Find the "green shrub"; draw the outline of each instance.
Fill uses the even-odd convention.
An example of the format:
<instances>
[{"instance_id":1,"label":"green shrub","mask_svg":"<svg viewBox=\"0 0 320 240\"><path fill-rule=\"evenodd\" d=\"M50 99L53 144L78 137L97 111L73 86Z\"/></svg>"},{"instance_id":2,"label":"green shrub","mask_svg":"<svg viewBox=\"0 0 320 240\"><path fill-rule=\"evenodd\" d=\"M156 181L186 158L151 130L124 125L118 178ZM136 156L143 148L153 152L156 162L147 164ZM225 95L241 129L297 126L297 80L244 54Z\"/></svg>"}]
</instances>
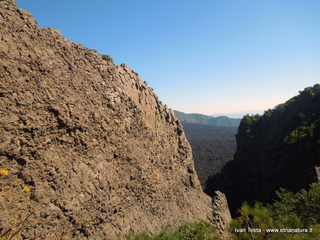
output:
<instances>
[{"instance_id":1,"label":"green shrub","mask_svg":"<svg viewBox=\"0 0 320 240\"><path fill-rule=\"evenodd\" d=\"M262 203L256 203L254 207L251 207L245 202L238 211L241 216L236 219L232 221L229 228L230 232L232 233L233 239L266 239L268 236L270 234L262 230L270 228L274 228L274 223L271 210L263 206ZM256 231L256 229L260 229L262 231ZM253 231L249 231L250 228Z\"/></svg>"},{"instance_id":2,"label":"green shrub","mask_svg":"<svg viewBox=\"0 0 320 240\"><path fill-rule=\"evenodd\" d=\"M211 224L202 220L199 222L181 222L181 226L174 231L170 231L166 229L160 232L159 234L151 236L148 231L144 231L135 236L134 237L132 232L128 235L127 239L130 240L186 240L217 240L221 239L216 230Z\"/></svg>"},{"instance_id":3,"label":"green shrub","mask_svg":"<svg viewBox=\"0 0 320 240\"><path fill-rule=\"evenodd\" d=\"M306 226L312 225L320 223L320 184L314 183L309 186L311 187L309 191L307 191L304 189L299 192L295 194L291 192L284 189L279 189L281 190L276 192L279 199L273 203L271 207L276 215L281 216L285 216L292 217L297 214L301 220L305 227Z\"/></svg>"},{"instance_id":4,"label":"green shrub","mask_svg":"<svg viewBox=\"0 0 320 240\"><path fill-rule=\"evenodd\" d=\"M109 61L114 65L115 65L112 58L111 59L110 55L104 54L101 55L102 59L103 59L107 61ZM86 47L85 47L87 50L92 51L97 53L98 51L94 49L90 49Z\"/></svg>"},{"instance_id":5,"label":"green shrub","mask_svg":"<svg viewBox=\"0 0 320 240\"><path fill-rule=\"evenodd\" d=\"M286 106L285 104L279 104L276 106L275 107L273 110L279 112L283 112L285 110Z\"/></svg>"},{"instance_id":6,"label":"green shrub","mask_svg":"<svg viewBox=\"0 0 320 240\"><path fill-rule=\"evenodd\" d=\"M103 54L101 55L104 60L112 62L112 65L113 63L114 65L113 60L109 55Z\"/></svg>"},{"instance_id":7,"label":"green shrub","mask_svg":"<svg viewBox=\"0 0 320 240\"><path fill-rule=\"evenodd\" d=\"M90 48L85 47L87 50L92 51L97 53L97 50L93 49L88 49Z\"/></svg>"},{"instance_id":8,"label":"green shrub","mask_svg":"<svg viewBox=\"0 0 320 240\"><path fill-rule=\"evenodd\" d=\"M39 43L41 43L42 39L41 36L37 36L36 39L38 42Z\"/></svg>"},{"instance_id":9,"label":"green shrub","mask_svg":"<svg viewBox=\"0 0 320 240\"><path fill-rule=\"evenodd\" d=\"M182 234L182 238L180 239L195 239L204 240L217 239L221 239L218 234L215 228L209 223L202 220L199 222L182 222L181 226L178 231Z\"/></svg>"},{"instance_id":10,"label":"green shrub","mask_svg":"<svg viewBox=\"0 0 320 240\"><path fill-rule=\"evenodd\" d=\"M316 183L313 183L309 191L303 189L298 193L294 193L281 188L280 191L276 191L279 200L275 200L273 204L269 204L265 206L261 203L256 203L254 207L250 206L245 202L238 211L240 215L237 219L232 220L231 224L229 229L233 236L233 239L304 239L318 239L320 235L320 185ZM302 233L291 231L291 229L295 229L306 230L307 232ZM248 229L259 229L262 231L248 231ZM280 232L270 232L269 229L275 229ZM289 228L290 232L284 232L288 230Z\"/></svg>"}]
</instances>

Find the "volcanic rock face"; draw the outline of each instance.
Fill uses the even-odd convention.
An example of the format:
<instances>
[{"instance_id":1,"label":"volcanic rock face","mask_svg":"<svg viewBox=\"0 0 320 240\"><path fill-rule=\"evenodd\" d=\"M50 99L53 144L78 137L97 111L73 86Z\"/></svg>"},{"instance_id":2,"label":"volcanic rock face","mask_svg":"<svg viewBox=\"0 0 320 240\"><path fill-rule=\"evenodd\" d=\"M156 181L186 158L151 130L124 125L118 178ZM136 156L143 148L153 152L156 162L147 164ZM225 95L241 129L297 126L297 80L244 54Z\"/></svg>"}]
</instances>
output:
<instances>
[{"instance_id":1,"label":"volcanic rock face","mask_svg":"<svg viewBox=\"0 0 320 240\"><path fill-rule=\"evenodd\" d=\"M60 225L77 227L73 235L74 239L89 237L93 239L122 239L131 228L135 233L146 228L153 233L158 232L166 226L174 227L179 225L181 220L187 221L204 220L214 223L218 213L226 222L231 221L213 208L217 204L209 197L203 193L193 163L191 149L187 141L182 127L171 109L161 103L151 88L147 86L133 70L123 64L116 67L110 62L103 60L99 54L62 37L59 30L39 28L31 14L9 1L1 0L0 5L0 141L0 167L9 170L9 177L1 179L8 187L13 178L21 179L32 194L32 206L36 207L36 216L42 216L41 221L37 224L24 230L19 234L24 238L31 238L38 235L45 236L56 226ZM221 226L216 222L216 227L226 236L226 225ZM5 215L1 215L0 228L6 228ZM63 230L58 228L56 236Z\"/></svg>"}]
</instances>

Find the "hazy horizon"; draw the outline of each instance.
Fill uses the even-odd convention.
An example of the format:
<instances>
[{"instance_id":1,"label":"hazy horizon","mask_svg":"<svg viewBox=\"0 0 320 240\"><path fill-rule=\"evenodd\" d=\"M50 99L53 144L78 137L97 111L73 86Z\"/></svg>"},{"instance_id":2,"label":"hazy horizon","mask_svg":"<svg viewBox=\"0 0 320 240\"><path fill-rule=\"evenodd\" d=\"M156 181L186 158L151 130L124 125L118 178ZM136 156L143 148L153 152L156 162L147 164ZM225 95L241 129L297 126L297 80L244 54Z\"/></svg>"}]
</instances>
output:
<instances>
[{"instance_id":1,"label":"hazy horizon","mask_svg":"<svg viewBox=\"0 0 320 240\"><path fill-rule=\"evenodd\" d=\"M248 114L251 115L255 115L257 114L262 115L265 113L263 112L267 110L268 109L264 110L253 110L243 111L228 113L223 113L211 114L210 116L216 117L221 116L226 116L230 118L241 118L246 115Z\"/></svg>"},{"instance_id":2,"label":"hazy horizon","mask_svg":"<svg viewBox=\"0 0 320 240\"><path fill-rule=\"evenodd\" d=\"M28 10L36 19L39 26L59 29L64 37L91 49L95 49L101 54L108 54L113 58L116 65L124 63L138 73L143 81L147 81L162 102L172 108L186 113L195 112L207 115L218 113L233 113L258 109L266 110L286 101L305 88L320 82L320 34L319 30L320 18L320 1L315 0L305 1L292 0L244 1L233 0L227 1L156 0L152 1L108 1L98 0L94 2L85 1L81 2L75 0L65 1L59 0L55 1L17 0L18 7Z\"/></svg>"},{"instance_id":3,"label":"hazy horizon","mask_svg":"<svg viewBox=\"0 0 320 240\"><path fill-rule=\"evenodd\" d=\"M250 114L248 115L253 115L258 114L263 115L265 110L247 110L249 111L244 111L234 112L224 113L208 114L204 114L196 112L184 112L182 113L189 114L200 114L213 117L225 116L231 118L241 118L245 115ZM182 111L174 109L176 111L182 112Z\"/></svg>"}]
</instances>

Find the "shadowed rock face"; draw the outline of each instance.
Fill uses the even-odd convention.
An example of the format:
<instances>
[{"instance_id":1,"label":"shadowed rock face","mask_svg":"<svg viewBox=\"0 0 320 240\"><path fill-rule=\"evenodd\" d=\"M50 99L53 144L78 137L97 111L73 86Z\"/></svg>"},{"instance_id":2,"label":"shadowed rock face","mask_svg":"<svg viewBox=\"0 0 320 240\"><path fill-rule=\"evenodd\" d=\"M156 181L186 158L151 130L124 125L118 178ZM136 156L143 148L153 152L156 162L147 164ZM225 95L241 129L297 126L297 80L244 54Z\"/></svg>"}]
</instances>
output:
<instances>
[{"instance_id":1,"label":"shadowed rock face","mask_svg":"<svg viewBox=\"0 0 320 240\"><path fill-rule=\"evenodd\" d=\"M320 162L320 85L317 84L313 87L308 87L298 95L290 99L285 104L280 104L272 110L270 109L262 116L245 116L242 120L236 137L237 143L237 150L234 156L234 160L227 163L219 174L213 176L206 188L206 192L211 195L214 191L219 190L224 192L228 199L230 209L233 215L245 200L252 205L256 201L270 201L276 197L275 193L280 187L293 191L298 191L303 188L308 188L311 183L319 181L320 177L319 166Z\"/></svg>"},{"instance_id":2,"label":"shadowed rock face","mask_svg":"<svg viewBox=\"0 0 320 240\"><path fill-rule=\"evenodd\" d=\"M0 167L8 169L10 175L2 181L9 186L14 178L21 179L30 189L32 196L32 206L37 208L35 216L43 215L39 224L21 231L21 237L47 236L49 230L58 225L57 236L62 232L65 226L78 226L73 239L88 237L95 239L122 239L131 228L136 233L145 228L155 233L166 226L175 227L179 225L181 220L188 221L205 220L213 223L216 218L223 218L223 224L215 223L217 227L224 236L229 236L225 231L229 219L226 199L224 203L225 211L222 215L213 207L217 204L208 196L204 194L194 168L191 149L186 139L182 126L175 116L172 110L162 104L151 88L133 71L123 64L116 67L111 63L102 59L100 55L62 37L59 30L39 28L31 14L8 1L1 0L0 5L0 145ZM1 228L7 227L5 221L1 221ZM29 208L25 212L31 212L33 208ZM5 220L5 215L1 215L1 220ZM219 193L220 198L225 197Z\"/></svg>"}]
</instances>

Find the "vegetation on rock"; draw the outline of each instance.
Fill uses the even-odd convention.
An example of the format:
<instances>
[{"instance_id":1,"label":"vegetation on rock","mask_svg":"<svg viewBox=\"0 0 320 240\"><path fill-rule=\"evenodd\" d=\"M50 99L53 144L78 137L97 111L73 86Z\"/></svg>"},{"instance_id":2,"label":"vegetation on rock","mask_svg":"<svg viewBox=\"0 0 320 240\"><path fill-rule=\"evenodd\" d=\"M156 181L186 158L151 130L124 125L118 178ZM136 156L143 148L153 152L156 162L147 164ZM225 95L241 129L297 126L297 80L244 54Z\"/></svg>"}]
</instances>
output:
<instances>
[{"instance_id":1,"label":"vegetation on rock","mask_svg":"<svg viewBox=\"0 0 320 240\"><path fill-rule=\"evenodd\" d=\"M85 47L88 51L92 51L96 53L97 53L97 50L93 49L88 49L90 48Z\"/></svg>"},{"instance_id":2,"label":"vegetation on rock","mask_svg":"<svg viewBox=\"0 0 320 240\"><path fill-rule=\"evenodd\" d=\"M70 228L64 221L64 223L57 221L47 222L44 216L40 214L39 207L37 208L34 201L34 197L30 192L30 187L25 185L23 181L5 169L0 168L0 239L3 240L13 239L18 240L20 235L23 230L35 228L37 226L50 226L50 230L45 234L38 232L37 238L46 239L50 239L54 236L60 239L70 239L70 236L82 225L80 224Z\"/></svg>"},{"instance_id":3,"label":"vegetation on rock","mask_svg":"<svg viewBox=\"0 0 320 240\"><path fill-rule=\"evenodd\" d=\"M113 58L109 57L111 56L106 54L101 54L102 59L103 59L110 62L114 65L115 65L113 61ZM93 52L98 53L98 51L94 49L90 49L86 47L85 46L86 49Z\"/></svg>"},{"instance_id":4,"label":"vegetation on rock","mask_svg":"<svg viewBox=\"0 0 320 240\"><path fill-rule=\"evenodd\" d=\"M232 233L234 239L306 239L317 239L320 235L320 219L319 215L320 205L320 184L313 183L309 191L303 189L298 193L294 193L284 189L281 189L276 192L278 197L273 204L264 205L259 202L255 203L254 207L251 207L245 202L238 211L240 216L232 221L229 228Z\"/></svg>"},{"instance_id":5,"label":"vegetation on rock","mask_svg":"<svg viewBox=\"0 0 320 240\"><path fill-rule=\"evenodd\" d=\"M204 221L198 222L182 222L180 227L173 231L166 229L155 235L150 235L149 231L144 231L140 233L135 236L131 233L127 237L128 240L188 240L186 239L195 240L219 240L223 238L218 234L216 229L209 223Z\"/></svg>"},{"instance_id":6,"label":"vegetation on rock","mask_svg":"<svg viewBox=\"0 0 320 240\"><path fill-rule=\"evenodd\" d=\"M151 88L137 74L124 64L115 67L110 55L98 55L96 50L86 48L62 37L58 30L40 28L31 14L4 0L0 4L0 16L4 20L0 27L2 41L0 47L1 58L0 107L0 239L68 238L79 239L125 239L131 227L140 232L142 228L151 231L127 236L132 239L219 239L218 233L228 237L225 226L229 223L230 215L224 195L220 193L218 198L213 199L203 193L193 162L191 149L180 123L171 109L162 104ZM285 238L296 238L320 234L319 219L319 185L313 184L310 189L294 193L281 189L277 194L279 200L267 206L257 202L254 207L250 207L255 201L272 199L274 191L280 187L297 191L316 179L314 167L319 165L320 145L320 84L307 88L297 96L260 116L246 116L242 119L237 136L238 147L233 161L228 162L220 174L212 178L207 185L207 192L211 194L217 189L227 193L232 208L237 209L243 201L248 201L239 209L240 216L232 222L231 228L302 227L314 228L314 232L307 235L293 234ZM196 121L209 124L212 119L219 120L214 124L233 126L234 122L223 119L192 116ZM164 230L155 236L165 225L176 227L181 219L186 220L174 231ZM245 239L243 235L234 232L234 239ZM266 235L255 235L254 239L264 239ZM218 206L224 206L225 219ZM278 235L269 235L277 239Z\"/></svg>"},{"instance_id":7,"label":"vegetation on rock","mask_svg":"<svg viewBox=\"0 0 320 240\"><path fill-rule=\"evenodd\" d=\"M115 67L108 57L103 57L94 51L90 52L80 44L64 38L58 29L40 28L31 14L6 0L1 0L0 5L0 33L1 37L0 52L0 143L0 168L9 171L7 179L4 188L11 186L11 177L16 178L21 184L14 196L29 196L30 204L20 212L1 215L0 230L9 229L8 223L15 224L13 216L22 216L22 220L29 215L38 221L41 215L41 224L32 224L18 232L16 237L22 239L34 239L38 236L44 238L55 232L56 237L64 233L64 226L74 232L70 234L72 239L124 239L131 226L137 231L146 229L154 234L168 225L176 228L181 220L190 222L204 220L216 225L212 199L203 192L194 167L191 148L184 133L183 128L171 109L163 105L152 89L132 70L124 64ZM225 228L219 228L220 233L225 232Z\"/></svg>"},{"instance_id":8,"label":"vegetation on rock","mask_svg":"<svg viewBox=\"0 0 320 240\"><path fill-rule=\"evenodd\" d=\"M318 179L315 167L320 165L320 85L317 84L312 87L307 87L298 95L290 99L286 102L266 111L263 116L257 115L251 116L247 115L242 119L236 136L237 144L237 150L234 156L234 161L230 161L225 165L220 173L213 176L207 181L205 193L212 194L214 191L219 190L226 194L231 212L236 217L236 209L245 201L252 205L256 201L270 202L275 196L275 191L281 188L296 192L303 188L308 189L310 183L314 182Z\"/></svg>"},{"instance_id":9,"label":"vegetation on rock","mask_svg":"<svg viewBox=\"0 0 320 240\"><path fill-rule=\"evenodd\" d=\"M112 62L112 64L114 64L113 59L108 55L104 54L100 55L102 56L102 60L103 58L104 60Z\"/></svg>"}]
</instances>

